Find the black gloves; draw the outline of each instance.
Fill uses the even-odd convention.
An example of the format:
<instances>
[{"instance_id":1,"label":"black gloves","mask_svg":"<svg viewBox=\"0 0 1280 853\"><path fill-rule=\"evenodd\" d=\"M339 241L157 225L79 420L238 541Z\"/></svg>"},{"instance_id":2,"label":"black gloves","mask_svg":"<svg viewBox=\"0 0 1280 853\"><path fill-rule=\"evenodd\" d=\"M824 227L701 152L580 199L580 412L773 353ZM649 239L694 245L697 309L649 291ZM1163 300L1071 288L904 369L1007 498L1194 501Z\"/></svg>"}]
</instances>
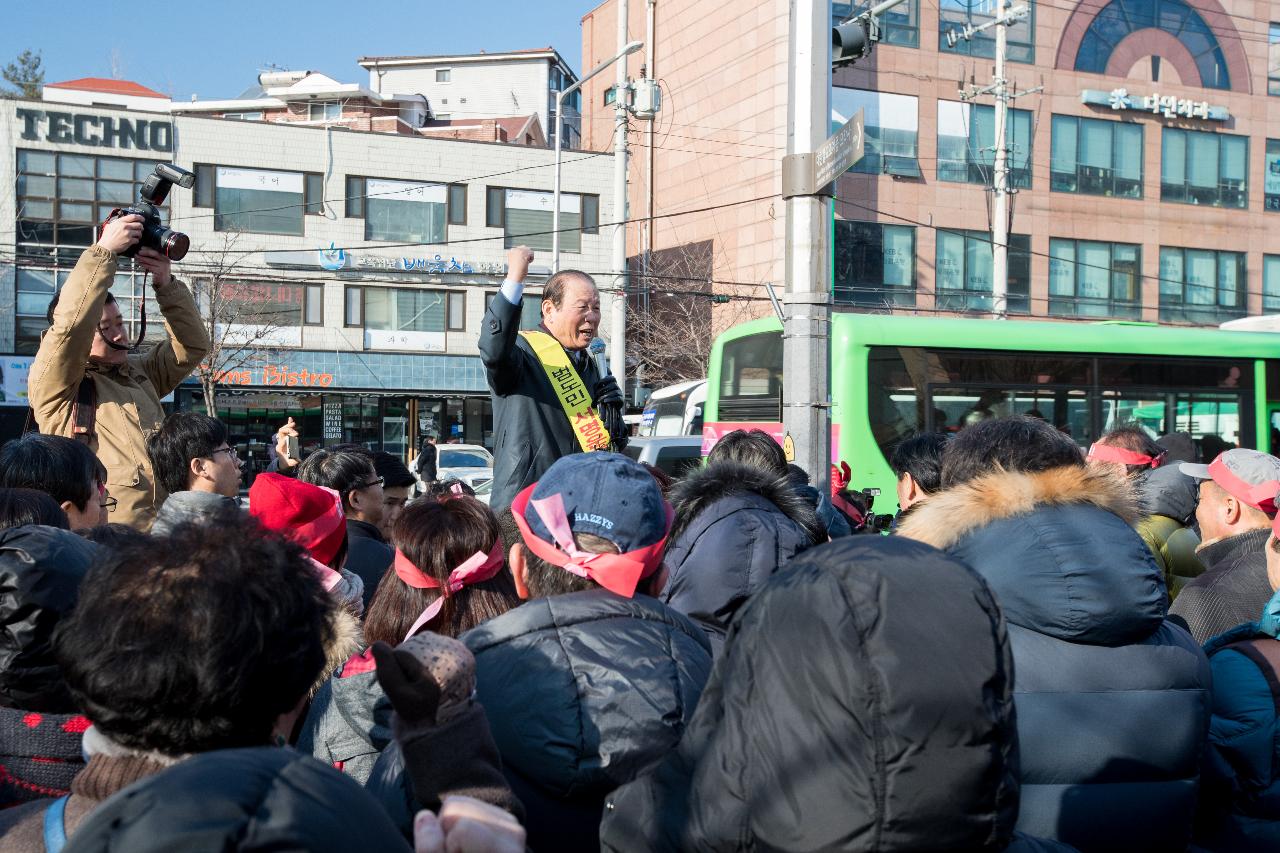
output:
<instances>
[{"instance_id":1,"label":"black gloves","mask_svg":"<svg viewBox=\"0 0 1280 853\"><path fill-rule=\"evenodd\" d=\"M610 449L615 452L621 452L627 445L629 431L623 419L624 397L615 377L607 373L596 385L594 403L603 423L611 438Z\"/></svg>"},{"instance_id":2,"label":"black gloves","mask_svg":"<svg viewBox=\"0 0 1280 853\"><path fill-rule=\"evenodd\" d=\"M597 383L595 388L594 405L600 407L609 404L620 404L624 403L624 397L615 377L609 373Z\"/></svg>"},{"instance_id":3,"label":"black gloves","mask_svg":"<svg viewBox=\"0 0 1280 853\"><path fill-rule=\"evenodd\" d=\"M465 710L470 705L475 686L475 661L468 649L456 640L427 632L411 638L395 649L381 642L373 644L373 653L377 666L377 678L405 729L412 730L442 725Z\"/></svg>"}]
</instances>

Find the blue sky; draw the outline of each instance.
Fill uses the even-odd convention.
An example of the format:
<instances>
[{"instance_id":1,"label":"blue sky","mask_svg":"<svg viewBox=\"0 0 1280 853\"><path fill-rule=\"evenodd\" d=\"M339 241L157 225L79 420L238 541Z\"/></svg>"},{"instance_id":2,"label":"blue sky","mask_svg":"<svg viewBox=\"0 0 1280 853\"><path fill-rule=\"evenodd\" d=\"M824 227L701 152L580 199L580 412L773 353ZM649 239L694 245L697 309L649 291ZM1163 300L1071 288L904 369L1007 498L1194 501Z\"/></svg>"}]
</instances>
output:
<instances>
[{"instance_id":1,"label":"blue sky","mask_svg":"<svg viewBox=\"0 0 1280 853\"><path fill-rule=\"evenodd\" d=\"M367 82L367 73L354 62L360 55L444 54L554 46L575 71L581 72L581 17L600 0L377 0L364 3L334 0L256 0L207 0L203 2L122 2L118 0L30 0L6 4L5 25L0 31L0 67L27 48L42 51L47 83L89 76L120 76L187 101L194 92L204 99L234 97L256 82L257 73L269 65L321 71L343 82Z\"/></svg>"}]
</instances>

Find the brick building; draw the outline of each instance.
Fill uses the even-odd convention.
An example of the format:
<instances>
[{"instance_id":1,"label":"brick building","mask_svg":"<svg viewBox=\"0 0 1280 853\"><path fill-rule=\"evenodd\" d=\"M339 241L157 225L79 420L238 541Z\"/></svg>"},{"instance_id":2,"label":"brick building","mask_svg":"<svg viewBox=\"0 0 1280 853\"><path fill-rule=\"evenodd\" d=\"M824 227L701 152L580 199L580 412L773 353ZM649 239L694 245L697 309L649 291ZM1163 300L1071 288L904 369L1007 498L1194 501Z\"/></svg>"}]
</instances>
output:
<instances>
[{"instance_id":1,"label":"brick building","mask_svg":"<svg viewBox=\"0 0 1280 853\"><path fill-rule=\"evenodd\" d=\"M1280 69L1280 5L1239 0L1115 0L1084 3L1026 0L1031 15L1010 29L1008 75L1017 89L1045 88L1015 101L1010 123L1014 187L1011 221L1010 312L1038 317L1093 317L1204 325L1280 310L1280 244L1267 234L1280 218ZM989 20L995 4L907 0L883 18L883 40L870 58L834 74L833 122L865 110L867 153L837 184L834 293L838 309L977 314L991 309L990 180L994 138L990 97L964 102L959 89L991 82L992 31L948 47L946 32ZM653 131L634 129L629 203L637 224L628 235L631 256L711 242L709 275L759 296L759 283L783 281L783 208L779 165L786 146L788 3L774 0L736 9L734 15L694 0L657 0L654 75L663 81L665 107ZM583 18L585 68L615 52L616 2L608 0ZM585 86L584 148L604 151L611 145L612 109L603 105L604 75ZM631 0L630 37L645 38L645 2ZM718 210L668 218L664 212L719 205ZM849 3L833 3L833 22L851 14ZM642 54L630 57L629 72L638 77Z\"/></svg>"}]
</instances>

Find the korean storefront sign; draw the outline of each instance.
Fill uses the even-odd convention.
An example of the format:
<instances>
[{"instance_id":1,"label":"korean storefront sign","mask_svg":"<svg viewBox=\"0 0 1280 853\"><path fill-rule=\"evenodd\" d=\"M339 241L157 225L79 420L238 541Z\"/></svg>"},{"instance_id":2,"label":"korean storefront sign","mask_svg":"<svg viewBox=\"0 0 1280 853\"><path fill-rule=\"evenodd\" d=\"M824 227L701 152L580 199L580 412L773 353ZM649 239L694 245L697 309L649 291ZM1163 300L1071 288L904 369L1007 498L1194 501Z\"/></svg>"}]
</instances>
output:
<instances>
[{"instance_id":1,"label":"korean storefront sign","mask_svg":"<svg viewBox=\"0 0 1280 853\"><path fill-rule=\"evenodd\" d=\"M1084 90L1081 94L1081 102L1085 104L1107 107L1115 111L1133 111L1161 115L1167 118L1182 118L1215 121L1228 121L1231 116L1226 107L1212 106L1207 102L1156 93L1145 95L1130 94L1125 88L1118 88L1110 91Z\"/></svg>"}]
</instances>

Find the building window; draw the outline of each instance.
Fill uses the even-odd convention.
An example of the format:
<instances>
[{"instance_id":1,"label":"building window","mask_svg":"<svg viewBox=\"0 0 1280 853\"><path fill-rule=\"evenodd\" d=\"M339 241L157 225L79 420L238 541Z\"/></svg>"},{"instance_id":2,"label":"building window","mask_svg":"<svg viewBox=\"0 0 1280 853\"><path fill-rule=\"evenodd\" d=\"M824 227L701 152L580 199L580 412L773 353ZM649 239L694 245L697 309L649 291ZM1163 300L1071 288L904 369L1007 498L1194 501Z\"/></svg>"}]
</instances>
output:
<instances>
[{"instance_id":1,"label":"building window","mask_svg":"<svg viewBox=\"0 0 1280 853\"><path fill-rule=\"evenodd\" d=\"M1191 131L1165 127L1162 136L1161 201L1230 208L1245 208L1247 204L1248 137L1201 131Z\"/></svg>"},{"instance_id":2,"label":"building window","mask_svg":"<svg viewBox=\"0 0 1280 853\"><path fill-rule=\"evenodd\" d=\"M444 291L377 287L365 287L364 291L364 328L385 331L444 332L446 319Z\"/></svg>"},{"instance_id":3,"label":"building window","mask_svg":"<svg viewBox=\"0 0 1280 853\"><path fill-rule=\"evenodd\" d=\"M345 289L344 300L344 326L350 328L363 326L363 302L362 287L347 285Z\"/></svg>"},{"instance_id":4,"label":"building window","mask_svg":"<svg viewBox=\"0 0 1280 853\"><path fill-rule=\"evenodd\" d=\"M304 324L310 326L323 326L323 308L324 286L317 284L307 284L305 290Z\"/></svg>"},{"instance_id":5,"label":"building window","mask_svg":"<svg viewBox=\"0 0 1280 853\"><path fill-rule=\"evenodd\" d=\"M262 121L264 118L264 111L244 111L242 112L232 112L224 113L222 117L226 119L249 121Z\"/></svg>"},{"instance_id":6,"label":"building window","mask_svg":"<svg viewBox=\"0 0 1280 853\"><path fill-rule=\"evenodd\" d=\"M881 29L880 39L881 43L910 47L919 47L919 30L916 0L906 0L878 17ZM832 13L833 25L838 24L867 8L867 4L835 1L832 5Z\"/></svg>"},{"instance_id":7,"label":"building window","mask_svg":"<svg viewBox=\"0 0 1280 853\"><path fill-rule=\"evenodd\" d=\"M1264 169L1264 209L1268 211L1280 211L1280 140L1267 139L1266 143Z\"/></svg>"},{"instance_id":8,"label":"building window","mask_svg":"<svg viewBox=\"0 0 1280 853\"><path fill-rule=\"evenodd\" d=\"M1276 96L1280 94L1280 24L1271 21L1269 28L1268 51L1268 95Z\"/></svg>"},{"instance_id":9,"label":"building window","mask_svg":"<svg viewBox=\"0 0 1280 853\"><path fill-rule=\"evenodd\" d=\"M999 14L1000 6L999 2L978 2L974 0L939 0L939 51L986 58L995 58L995 27L974 34L970 39L957 38L953 47L949 45L947 36L950 31L956 31L957 35L968 25L978 26L990 22ZM1008 59L1014 62L1034 64L1034 37L1035 3L1030 0L1024 0L1029 8L1027 16L1008 28Z\"/></svg>"},{"instance_id":10,"label":"building window","mask_svg":"<svg viewBox=\"0 0 1280 853\"><path fill-rule=\"evenodd\" d=\"M586 234L599 234L599 195L581 195L582 203L582 232Z\"/></svg>"},{"instance_id":11,"label":"building window","mask_svg":"<svg viewBox=\"0 0 1280 853\"><path fill-rule=\"evenodd\" d=\"M869 306L913 306L915 302L915 227L843 220L835 220L835 251L834 296L836 303Z\"/></svg>"},{"instance_id":12,"label":"building window","mask_svg":"<svg viewBox=\"0 0 1280 853\"><path fill-rule=\"evenodd\" d=\"M1182 86L1229 90L1231 86L1225 55L1213 30L1198 11L1182 0L1113 0L1097 12L1079 43L1074 65L1076 71L1105 74L1115 49L1132 34L1142 30L1157 29L1178 40L1194 62L1199 79L1180 79ZM948 2L965 2L965 0L948 0Z\"/></svg>"},{"instance_id":13,"label":"building window","mask_svg":"<svg viewBox=\"0 0 1280 853\"><path fill-rule=\"evenodd\" d=\"M921 170L917 159L918 121L918 103L916 97L840 87L832 87L833 131L862 109L864 114L864 155L849 171L873 174L883 173L907 177L921 178Z\"/></svg>"},{"instance_id":14,"label":"building window","mask_svg":"<svg viewBox=\"0 0 1280 853\"><path fill-rule=\"evenodd\" d=\"M539 328L542 320L541 312L542 300L542 293L532 293L526 290L523 295L521 305L520 330L534 330ZM495 293L485 293L485 306L487 311Z\"/></svg>"},{"instance_id":15,"label":"building window","mask_svg":"<svg viewBox=\"0 0 1280 853\"><path fill-rule=\"evenodd\" d=\"M1125 198L1142 198L1144 136L1141 124L1054 115L1052 119L1051 170L1051 189L1057 191Z\"/></svg>"},{"instance_id":16,"label":"building window","mask_svg":"<svg viewBox=\"0 0 1280 853\"><path fill-rule=\"evenodd\" d=\"M994 107L939 100L938 105L938 147L937 180L991 185L994 160L995 133ZM1011 186L1018 188L1031 188L1032 112L1012 108L1008 113L1009 120L1007 137Z\"/></svg>"},{"instance_id":17,"label":"building window","mask_svg":"<svg viewBox=\"0 0 1280 853\"><path fill-rule=\"evenodd\" d=\"M435 81L438 83L446 83L451 81L451 69L435 69Z\"/></svg>"},{"instance_id":18,"label":"building window","mask_svg":"<svg viewBox=\"0 0 1280 853\"><path fill-rule=\"evenodd\" d=\"M447 331L465 331L465 324L466 292L449 292L447 298Z\"/></svg>"},{"instance_id":19,"label":"building window","mask_svg":"<svg viewBox=\"0 0 1280 853\"><path fill-rule=\"evenodd\" d=\"M304 173L305 213L309 215L324 215L324 179L322 174L316 173Z\"/></svg>"},{"instance_id":20,"label":"building window","mask_svg":"<svg viewBox=\"0 0 1280 853\"><path fill-rule=\"evenodd\" d=\"M489 187L487 191L486 226L491 227L503 227L505 234L505 246L508 248L524 244L535 250L550 251L553 247L554 218L553 213L553 193L547 192ZM581 235L583 228L583 197L576 193L562 193L560 199L560 251L568 253L581 252ZM598 196L594 207L598 215Z\"/></svg>"},{"instance_id":21,"label":"building window","mask_svg":"<svg viewBox=\"0 0 1280 853\"><path fill-rule=\"evenodd\" d=\"M18 257L74 265L83 249L94 243L94 228L109 216L113 209L126 207L136 201L141 184L154 170L156 161L20 150L16 152L16 241ZM161 207L162 218L167 219L168 203Z\"/></svg>"},{"instance_id":22,"label":"building window","mask_svg":"<svg viewBox=\"0 0 1280 853\"><path fill-rule=\"evenodd\" d=\"M938 229L936 234L935 279L935 304L940 310L988 312L992 310L992 289L993 267L992 237L989 232L967 231L949 231ZM1030 236L1010 234L1008 246L1008 311L1019 313L1030 313Z\"/></svg>"},{"instance_id":23,"label":"building window","mask_svg":"<svg viewBox=\"0 0 1280 853\"><path fill-rule=\"evenodd\" d=\"M449 184L448 189L448 209L447 213L448 223L452 225L465 225L467 218L467 184Z\"/></svg>"},{"instance_id":24,"label":"building window","mask_svg":"<svg viewBox=\"0 0 1280 853\"><path fill-rule=\"evenodd\" d=\"M196 163L193 167L193 171L196 177L192 195L192 206L199 208L210 208L214 206L215 169L214 165Z\"/></svg>"},{"instance_id":25,"label":"building window","mask_svg":"<svg viewBox=\"0 0 1280 853\"><path fill-rule=\"evenodd\" d=\"M356 195L362 195L366 240L412 243L447 243L446 209L447 203L447 186L442 184L368 178L362 179Z\"/></svg>"},{"instance_id":26,"label":"building window","mask_svg":"<svg viewBox=\"0 0 1280 853\"><path fill-rule=\"evenodd\" d=\"M341 118L342 112L342 104L338 101L326 101L322 102L315 102L308 104L308 121L329 121Z\"/></svg>"},{"instance_id":27,"label":"building window","mask_svg":"<svg viewBox=\"0 0 1280 853\"><path fill-rule=\"evenodd\" d=\"M1244 316L1246 309L1246 265L1244 253L1183 248L1161 247L1159 270L1160 284L1160 320L1164 322L1185 322L1215 325L1227 319Z\"/></svg>"},{"instance_id":28,"label":"building window","mask_svg":"<svg viewBox=\"0 0 1280 853\"><path fill-rule=\"evenodd\" d=\"M1141 249L1138 245L1077 240L1050 239L1049 282L1049 314L1063 316L1090 316L1141 319Z\"/></svg>"},{"instance_id":29,"label":"building window","mask_svg":"<svg viewBox=\"0 0 1280 853\"><path fill-rule=\"evenodd\" d=\"M345 210L344 215L349 218L362 218L364 214L364 204L366 191L365 186L365 178L347 175L345 181Z\"/></svg>"},{"instance_id":30,"label":"building window","mask_svg":"<svg viewBox=\"0 0 1280 853\"><path fill-rule=\"evenodd\" d=\"M227 167L218 166L215 172L215 230L303 236L303 213L306 205L303 173Z\"/></svg>"},{"instance_id":31,"label":"building window","mask_svg":"<svg viewBox=\"0 0 1280 853\"><path fill-rule=\"evenodd\" d=\"M250 326L260 330L259 335L267 335L270 328L296 328L303 325L306 314L308 291L307 285L266 281L244 280L222 280L217 286L217 297L223 306L218 312L220 317L234 318L239 326ZM207 294L211 288L206 284L202 291Z\"/></svg>"},{"instance_id":32,"label":"building window","mask_svg":"<svg viewBox=\"0 0 1280 853\"><path fill-rule=\"evenodd\" d=\"M1280 255L1264 255L1263 262L1263 303L1262 307L1264 313L1280 313Z\"/></svg>"}]
</instances>

